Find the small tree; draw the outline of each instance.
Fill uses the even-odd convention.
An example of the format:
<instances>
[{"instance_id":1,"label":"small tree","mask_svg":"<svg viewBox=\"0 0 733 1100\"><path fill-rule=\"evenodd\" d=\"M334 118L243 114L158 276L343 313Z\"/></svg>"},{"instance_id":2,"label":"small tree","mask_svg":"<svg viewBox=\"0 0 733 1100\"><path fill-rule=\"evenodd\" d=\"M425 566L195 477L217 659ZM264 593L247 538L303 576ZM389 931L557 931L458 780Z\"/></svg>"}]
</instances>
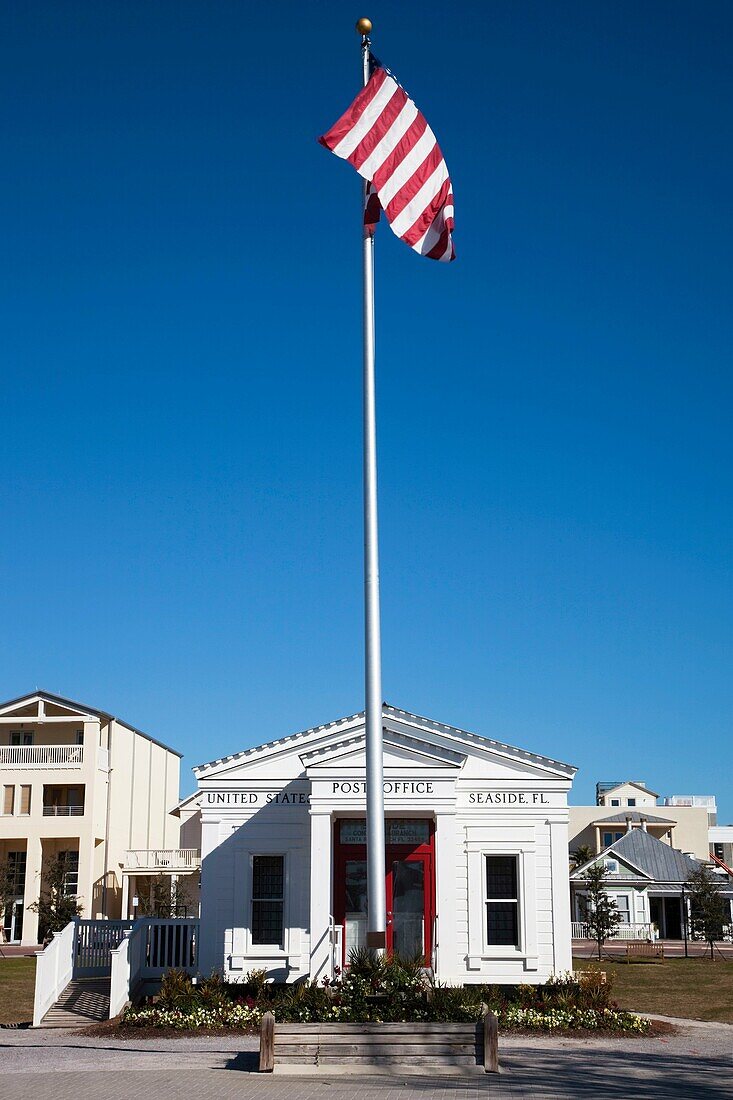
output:
<instances>
[{"instance_id":1,"label":"small tree","mask_svg":"<svg viewBox=\"0 0 733 1100\"><path fill-rule=\"evenodd\" d=\"M585 871L583 877L586 884L586 893L579 898L584 920L588 926L592 938L596 940L599 960L605 940L612 938L619 926L621 919L616 903L610 898L605 888L605 867L599 862L594 864Z\"/></svg>"},{"instance_id":2,"label":"small tree","mask_svg":"<svg viewBox=\"0 0 733 1100\"><path fill-rule=\"evenodd\" d=\"M43 861L40 893L37 901L28 906L29 910L38 913L38 922L39 942L44 942L51 937L52 933L60 931L72 920L80 916L83 910L79 897L69 889L69 880L78 873L78 864L69 853L61 853L50 856Z\"/></svg>"},{"instance_id":3,"label":"small tree","mask_svg":"<svg viewBox=\"0 0 733 1100\"><path fill-rule=\"evenodd\" d=\"M18 886L18 869L7 860L0 862L0 927L4 919L6 910L13 902L18 893L22 892L22 883Z\"/></svg>"},{"instance_id":4,"label":"small tree","mask_svg":"<svg viewBox=\"0 0 733 1100\"><path fill-rule=\"evenodd\" d=\"M197 902L194 895L194 886L185 878L174 879L162 873L151 878L148 894L139 894L139 915L167 919L184 917L196 910Z\"/></svg>"},{"instance_id":5,"label":"small tree","mask_svg":"<svg viewBox=\"0 0 733 1100\"><path fill-rule=\"evenodd\" d=\"M714 958L714 942L722 939L726 922L726 901L721 894L719 879L709 866L701 864L698 870L692 872L687 881L687 889L690 900L690 917L691 929L694 935L703 939L710 945L711 958Z\"/></svg>"},{"instance_id":6,"label":"small tree","mask_svg":"<svg viewBox=\"0 0 733 1100\"><path fill-rule=\"evenodd\" d=\"M571 865L573 870L577 869L590 861L595 853L590 845L579 845L574 851L570 853Z\"/></svg>"}]
</instances>

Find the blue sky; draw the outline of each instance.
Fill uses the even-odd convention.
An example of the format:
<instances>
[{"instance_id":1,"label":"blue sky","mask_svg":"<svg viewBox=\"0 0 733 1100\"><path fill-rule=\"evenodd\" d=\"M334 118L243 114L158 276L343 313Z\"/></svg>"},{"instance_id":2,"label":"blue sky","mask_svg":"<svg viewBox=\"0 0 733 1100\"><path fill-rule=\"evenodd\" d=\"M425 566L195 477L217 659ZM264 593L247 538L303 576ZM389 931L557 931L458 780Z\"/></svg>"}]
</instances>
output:
<instances>
[{"instance_id":1,"label":"blue sky","mask_svg":"<svg viewBox=\"0 0 733 1100\"><path fill-rule=\"evenodd\" d=\"M38 3L5 5L0 105L3 154L2 377L0 595L0 694L7 699L38 686L112 710L184 752L183 794L193 789L189 766L362 708L359 186L354 172L315 143L359 87L358 14L374 19L374 47L425 112L449 163L456 196L456 264L439 265L417 258L382 225L377 240L378 379L385 698L399 706L579 765L573 801L591 801L595 779L640 778L662 793L716 793L724 821L733 818L730 772L733 479L730 280L733 91L729 57L733 12L727 3L614 3L375 4L364 12L340 3L256 5L228 2Z\"/></svg>"}]
</instances>

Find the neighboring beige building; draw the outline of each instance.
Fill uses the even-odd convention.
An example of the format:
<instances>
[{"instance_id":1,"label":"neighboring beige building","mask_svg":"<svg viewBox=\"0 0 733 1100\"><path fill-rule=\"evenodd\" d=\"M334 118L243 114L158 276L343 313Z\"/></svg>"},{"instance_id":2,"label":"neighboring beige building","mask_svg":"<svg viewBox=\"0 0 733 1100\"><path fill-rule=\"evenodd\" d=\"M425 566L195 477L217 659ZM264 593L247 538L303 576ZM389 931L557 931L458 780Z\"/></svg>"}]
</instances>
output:
<instances>
[{"instance_id":1,"label":"neighboring beige building","mask_svg":"<svg viewBox=\"0 0 733 1100\"><path fill-rule=\"evenodd\" d=\"M640 781L627 781L620 783L597 783L597 804L593 806L570 806L569 833L571 853L581 846L589 846L596 855L618 840L628 831L642 829L678 850L708 860L710 848L709 829L715 810L715 800L711 797L699 798L676 796L664 799L658 807L659 796Z\"/></svg>"},{"instance_id":2,"label":"neighboring beige building","mask_svg":"<svg viewBox=\"0 0 733 1100\"><path fill-rule=\"evenodd\" d=\"M3 912L2 937L7 941L31 945L38 943L38 918L28 907L38 898L44 861L59 853L70 853L71 865L67 890L80 896L84 918L119 918L123 908L124 883L134 869L170 872L172 867L154 867L168 851L175 859L178 850L179 820L173 814L179 799L180 754L104 711L38 690L0 705L0 862L15 869L15 894ZM198 864L191 856L187 870Z\"/></svg>"}]
</instances>

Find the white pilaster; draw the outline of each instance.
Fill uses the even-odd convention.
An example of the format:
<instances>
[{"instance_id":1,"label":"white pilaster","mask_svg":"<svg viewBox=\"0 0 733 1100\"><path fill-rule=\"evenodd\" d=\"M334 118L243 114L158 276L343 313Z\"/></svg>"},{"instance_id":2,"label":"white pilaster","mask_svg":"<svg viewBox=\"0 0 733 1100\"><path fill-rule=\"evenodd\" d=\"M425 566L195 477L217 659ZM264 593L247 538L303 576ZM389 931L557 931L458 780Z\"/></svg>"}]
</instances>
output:
<instances>
[{"instance_id":1,"label":"white pilaster","mask_svg":"<svg viewBox=\"0 0 733 1100\"><path fill-rule=\"evenodd\" d=\"M121 920L128 920L129 910L129 902L130 876L126 874L122 874L122 889L121 912Z\"/></svg>"},{"instance_id":2,"label":"white pilaster","mask_svg":"<svg viewBox=\"0 0 733 1100\"><path fill-rule=\"evenodd\" d=\"M320 981L325 976L331 977L331 945L330 938L332 903L332 823L330 813L312 809L310 813L311 830L310 879L310 980Z\"/></svg>"},{"instance_id":3,"label":"white pilaster","mask_svg":"<svg viewBox=\"0 0 733 1100\"><path fill-rule=\"evenodd\" d=\"M460 860L466 856L458 851L456 817L454 812L436 812L435 852L436 926L435 932L437 940L436 965L436 977L439 981L452 983L460 980L457 954L457 921L456 902L457 868Z\"/></svg>"},{"instance_id":4,"label":"white pilaster","mask_svg":"<svg viewBox=\"0 0 733 1100\"><path fill-rule=\"evenodd\" d=\"M553 961L555 974L572 970L572 953L568 845L568 828L565 821L549 821L552 888L553 932Z\"/></svg>"},{"instance_id":5,"label":"white pilaster","mask_svg":"<svg viewBox=\"0 0 733 1100\"><path fill-rule=\"evenodd\" d=\"M42 843L40 839L29 838L27 842L26 871L24 887L24 907L22 944L27 945L35 945L38 941L38 916L37 912L30 911L29 906L39 900L40 892L42 868Z\"/></svg>"}]
</instances>

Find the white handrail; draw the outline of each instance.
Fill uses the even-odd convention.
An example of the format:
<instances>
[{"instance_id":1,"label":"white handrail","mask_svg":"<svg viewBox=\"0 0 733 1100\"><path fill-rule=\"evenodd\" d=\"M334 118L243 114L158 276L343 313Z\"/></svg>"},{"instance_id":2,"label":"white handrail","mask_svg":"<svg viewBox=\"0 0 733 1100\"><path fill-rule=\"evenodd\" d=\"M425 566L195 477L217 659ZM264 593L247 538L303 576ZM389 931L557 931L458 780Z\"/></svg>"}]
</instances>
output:
<instances>
[{"instance_id":1,"label":"white handrail","mask_svg":"<svg viewBox=\"0 0 733 1100\"><path fill-rule=\"evenodd\" d=\"M130 982L131 970L129 956L130 940L135 934L135 929L128 929L123 933L123 938L118 947L111 950L110 994L109 1011L109 1018L112 1019L121 1013L130 1001Z\"/></svg>"},{"instance_id":2,"label":"white handrail","mask_svg":"<svg viewBox=\"0 0 733 1100\"><path fill-rule=\"evenodd\" d=\"M82 766L84 757L84 745L51 745L37 746L0 746L0 766L31 767L57 767L68 766L77 767Z\"/></svg>"},{"instance_id":3,"label":"white handrail","mask_svg":"<svg viewBox=\"0 0 733 1100\"><path fill-rule=\"evenodd\" d=\"M186 869L191 870L199 868L201 862L200 849L154 849L152 850L128 850L126 854L125 870L164 870L168 871Z\"/></svg>"},{"instance_id":4,"label":"white handrail","mask_svg":"<svg viewBox=\"0 0 733 1100\"><path fill-rule=\"evenodd\" d=\"M75 921L70 921L61 932L56 932L52 941L42 952L37 953L33 1019L33 1026L38 1027L46 1014L72 979L73 973L75 938Z\"/></svg>"},{"instance_id":5,"label":"white handrail","mask_svg":"<svg viewBox=\"0 0 733 1100\"><path fill-rule=\"evenodd\" d=\"M194 919L139 918L131 929L126 930L123 939L117 947L110 952L111 962L109 1019L116 1017L132 999L138 987L145 982L157 982L168 969L184 970L193 976L198 970L198 953L199 921Z\"/></svg>"},{"instance_id":6,"label":"white handrail","mask_svg":"<svg viewBox=\"0 0 733 1100\"><path fill-rule=\"evenodd\" d=\"M341 970L343 966L343 926L335 924L334 918L330 916L331 960L331 980L335 979L337 970Z\"/></svg>"},{"instance_id":7,"label":"white handrail","mask_svg":"<svg viewBox=\"0 0 733 1100\"><path fill-rule=\"evenodd\" d=\"M633 923L625 924L621 923L612 937L608 937L609 941L618 940L655 940L658 936L656 925L652 923ZM593 939L586 922L572 922L571 929L571 935L573 939Z\"/></svg>"}]
</instances>

